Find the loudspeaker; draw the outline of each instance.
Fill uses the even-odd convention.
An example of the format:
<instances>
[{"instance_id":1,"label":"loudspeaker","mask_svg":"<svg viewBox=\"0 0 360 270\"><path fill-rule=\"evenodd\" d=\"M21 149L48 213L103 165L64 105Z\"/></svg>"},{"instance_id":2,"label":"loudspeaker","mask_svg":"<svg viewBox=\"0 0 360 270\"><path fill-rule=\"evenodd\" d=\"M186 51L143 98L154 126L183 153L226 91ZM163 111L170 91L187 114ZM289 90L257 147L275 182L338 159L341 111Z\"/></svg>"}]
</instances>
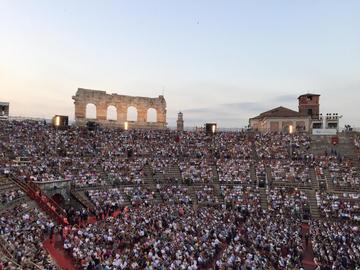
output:
<instances>
[{"instance_id":1,"label":"loudspeaker","mask_svg":"<svg viewBox=\"0 0 360 270\"><path fill-rule=\"evenodd\" d=\"M205 126L205 130L207 135L212 135L216 133L217 129L217 124L215 123L206 123Z\"/></svg>"},{"instance_id":2,"label":"loudspeaker","mask_svg":"<svg viewBox=\"0 0 360 270\"><path fill-rule=\"evenodd\" d=\"M58 128L64 128L68 126L68 116L59 115L55 115L52 119L52 122L53 126L57 127Z\"/></svg>"}]
</instances>

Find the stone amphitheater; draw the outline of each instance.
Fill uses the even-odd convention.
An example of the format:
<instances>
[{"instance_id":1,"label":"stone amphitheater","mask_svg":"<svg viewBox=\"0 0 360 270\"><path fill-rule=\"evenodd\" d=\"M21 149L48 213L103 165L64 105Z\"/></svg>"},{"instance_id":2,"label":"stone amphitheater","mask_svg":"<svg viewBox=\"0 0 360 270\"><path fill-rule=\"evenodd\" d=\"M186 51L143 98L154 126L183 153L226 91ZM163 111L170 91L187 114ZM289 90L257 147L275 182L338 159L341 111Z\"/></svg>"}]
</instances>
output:
<instances>
[{"instance_id":1,"label":"stone amphitheater","mask_svg":"<svg viewBox=\"0 0 360 270\"><path fill-rule=\"evenodd\" d=\"M200 132L183 132L167 130L123 130L111 128L101 128L91 131L83 127L75 126L64 129L56 129L49 125L32 121L0 121L1 172L0 191L0 253L0 269L360 269L360 188L359 133L341 133L335 147L327 137L314 137L303 134L236 132L220 132L210 136Z\"/></svg>"}]
</instances>

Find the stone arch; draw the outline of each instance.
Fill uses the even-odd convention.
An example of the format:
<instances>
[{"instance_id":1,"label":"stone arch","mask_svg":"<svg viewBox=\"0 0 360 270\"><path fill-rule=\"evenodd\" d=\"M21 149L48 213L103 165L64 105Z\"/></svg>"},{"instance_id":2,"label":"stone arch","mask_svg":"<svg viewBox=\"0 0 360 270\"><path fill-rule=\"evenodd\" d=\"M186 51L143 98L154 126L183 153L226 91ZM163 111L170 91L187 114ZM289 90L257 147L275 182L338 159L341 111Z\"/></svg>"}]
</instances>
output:
<instances>
[{"instance_id":1,"label":"stone arch","mask_svg":"<svg viewBox=\"0 0 360 270\"><path fill-rule=\"evenodd\" d=\"M127 108L127 121L137 121L138 119L138 109L134 106L132 105Z\"/></svg>"},{"instance_id":2,"label":"stone arch","mask_svg":"<svg viewBox=\"0 0 360 270\"><path fill-rule=\"evenodd\" d=\"M50 197L59 205L64 205L66 201L64 197L61 192L58 192L54 194Z\"/></svg>"},{"instance_id":3,"label":"stone arch","mask_svg":"<svg viewBox=\"0 0 360 270\"><path fill-rule=\"evenodd\" d=\"M86 110L85 114L87 119L96 119L97 117L97 106L93 103L88 103L86 106Z\"/></svg>"},{"instance_id":4,"label":"stone arch","mask_svg":"<svg viewBox=\"0 0 360 270\"><path fill-rule=\"evenodd\" d=\"M90 120L95 121L101 124L115 126L113 125L123 126L127 121L131 121L130 128L150 128L161 129L166 128L167 123L166 120L166 103L165 98L161 95L155 98L134 96L120 95L115 93L111 94L108 94L104 91L79 88L73 97L75 108L75 121L77 125L86 125L87 121ZM109 121L110 117L108 117L108 109L109 105L116 106L117 116L115 121ZM148 109L153 107L156 111L156 122L152 122L154 117L148 116ZM88 103L92 104L92 109L89 108L88 111L94 111L93 107L96 106L96 114L86 114L86 109Z\"/></svg>"},{"instance_id":5,"label":"stone arch","mask_svg":"<svg viewBox=\"0 0 360 270\"><path fill-rule=\"evenodd\" d=\"M151 122L152 123L157 122L157 110L153 108L149 108L147 111L147 122Z\"/></svg>"},{"instance_id":6,"label":"stone arch","mask_svg":"<svg viewBox=\"0 0 360 270\"><path fill-rule=\"evenodd\" d=\"M116 121L117 121L117 108L113 105L109 105L107 108L107 120Z\"/></svg>"}]
</instances>

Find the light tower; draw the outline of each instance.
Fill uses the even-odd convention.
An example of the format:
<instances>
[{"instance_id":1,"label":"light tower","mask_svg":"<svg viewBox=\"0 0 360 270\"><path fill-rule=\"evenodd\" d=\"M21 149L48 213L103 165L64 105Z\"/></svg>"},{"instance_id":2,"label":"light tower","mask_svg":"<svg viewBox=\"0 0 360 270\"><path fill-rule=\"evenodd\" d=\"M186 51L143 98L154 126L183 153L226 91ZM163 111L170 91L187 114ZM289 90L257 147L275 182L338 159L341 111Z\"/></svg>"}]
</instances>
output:
<instances>
[{"instance_id":1,"label":"light tower","mask_svg":"<svg viewBox=\"0 0 360 270\"><path fill-rule=\"evenodd\" d=\"M182 131L184 130L184 126L183 113L181 112L178 113L177 126L177 131Z\"/></svg>"}]
</instances>

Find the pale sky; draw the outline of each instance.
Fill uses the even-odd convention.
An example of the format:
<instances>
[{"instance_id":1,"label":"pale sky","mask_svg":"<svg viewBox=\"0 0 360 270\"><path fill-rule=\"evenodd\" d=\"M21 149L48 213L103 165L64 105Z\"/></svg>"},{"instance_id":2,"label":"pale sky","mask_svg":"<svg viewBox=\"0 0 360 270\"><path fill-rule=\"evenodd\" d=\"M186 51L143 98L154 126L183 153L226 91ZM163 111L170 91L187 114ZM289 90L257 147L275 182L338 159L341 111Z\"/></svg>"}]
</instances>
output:
<instances>
[{"instance_id":1,"label":"pale sky","mask_svg":"<svg viewBox=\"0 0 360 270\"><path fill-rule=\"evenodd\" d=\"M0 0L0 101L10 101L10 114L16 116L21 115L50 118L55 114L62 114L74 117L73 97L78 87L102 90L112 93L155 97L163 93L167 101L169 126L174 126L178 110L183 111L186 126L201 125L207 121L218 122L220 127L241 127L247 124L248 118L281 105L297 111L297 96L309 92L321 94L321 109L323 113L336 112L344 116L341 123L360 127L360 1L269 0L259 1L194 0L160 1L145 0L111 1L34 1Z\"/></svg>"}]
</instances>

